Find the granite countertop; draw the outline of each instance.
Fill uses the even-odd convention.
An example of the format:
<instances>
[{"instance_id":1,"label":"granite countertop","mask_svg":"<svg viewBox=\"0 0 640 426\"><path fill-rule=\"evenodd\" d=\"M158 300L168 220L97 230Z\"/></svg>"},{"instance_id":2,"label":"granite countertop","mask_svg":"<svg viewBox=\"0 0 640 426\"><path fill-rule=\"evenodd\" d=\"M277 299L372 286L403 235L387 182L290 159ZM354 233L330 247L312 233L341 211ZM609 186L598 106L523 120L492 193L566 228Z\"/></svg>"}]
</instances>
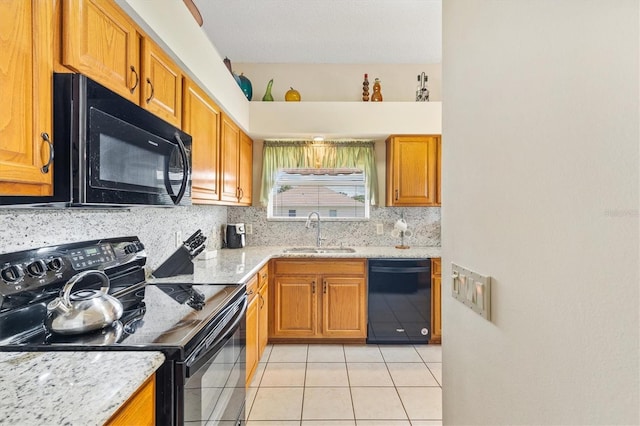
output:
<instances>
[{"instance_id":1,"label":"granite countertop","mask_svg":"<svg viewBox=\"0 0 640 426\"><path fill-rule=\"evenodd\" d=\"M273 246L254 246L241 249L225 249L217 250L216 257L204 260L203 254L194 260L194 275L183 275L167 278L149 278L147 283L162 282L175 282L191 284L234 284L245 283L265 265L271 258L432 258L441 257L441 247L412 247L408 249L397 249L393 247L353 247L354 253L283 253L287 247Z\"/></svg>"},{"instance_id":2,"label":"granite countertop","mask_svg":"<svg viewBox=\"0 0 640 426\"><path fill-rule=\"evenodd\" d=\"M91 351L93 352L10 352L0 353L0 414L0 424L24 425L103 425L161 365L164 361L164 354L157 352Z\"/></svg>"}]
</instances>

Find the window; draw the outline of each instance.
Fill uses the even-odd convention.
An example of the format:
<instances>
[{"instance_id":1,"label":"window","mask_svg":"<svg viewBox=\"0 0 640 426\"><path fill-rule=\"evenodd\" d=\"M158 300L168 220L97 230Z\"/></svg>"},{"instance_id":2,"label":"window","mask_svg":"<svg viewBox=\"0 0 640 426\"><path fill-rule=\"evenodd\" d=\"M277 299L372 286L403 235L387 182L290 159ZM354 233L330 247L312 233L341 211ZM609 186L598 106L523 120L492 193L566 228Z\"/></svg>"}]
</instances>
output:
<instances>
[{"instance_id":1,"label":"window","mask_svg":"<svg viewBox=\"0 0 640 426\"><path fill-rule=\"evenodd\" d=\"M277 172L274 186L269 197L268 210L268 218L280 219L293 217L306 218L312 211L317 211L322 218L351 219L364 219L369 218L369 201L366 188L366 177L364 171L357 169L314 169L282 169Z\"/></svg>"}]
</instances>

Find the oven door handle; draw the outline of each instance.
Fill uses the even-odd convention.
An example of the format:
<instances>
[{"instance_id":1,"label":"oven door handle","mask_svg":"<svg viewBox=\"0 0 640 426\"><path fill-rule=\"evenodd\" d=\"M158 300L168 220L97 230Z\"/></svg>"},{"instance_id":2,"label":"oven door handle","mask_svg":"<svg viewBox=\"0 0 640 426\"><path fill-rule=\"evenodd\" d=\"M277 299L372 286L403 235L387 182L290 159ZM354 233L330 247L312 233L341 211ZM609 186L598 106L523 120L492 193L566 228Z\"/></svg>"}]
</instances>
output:
<instances>
[{"instance_id":1,"label":"oven door handle","mask_svg":"<svg viewBox=\"0 0 640 426\"><path fill-rule=\"evenodd\" d=\"M193 354L186 359L184 364L186 376L188 378L210 360L232 337L240 323L244 318L247 308L247 298L243 297L241 306L234 318L219 334L219 335L213 343L201 353L196 349ZM203 338L203 344L210 336L210 335Z\"/></svg>"},{"instance_id":2,"label":"oven door handle","mask_svg":"<svg viewBox=\"0 0 640 426\"><path fill-rule=\"evenodd\" d=\"M371 272L384 273L413 273L430 272L430 267L418 266L420 267L400 267L378 266L371 266L370 269Z\"/></svg>"}]
</instances>

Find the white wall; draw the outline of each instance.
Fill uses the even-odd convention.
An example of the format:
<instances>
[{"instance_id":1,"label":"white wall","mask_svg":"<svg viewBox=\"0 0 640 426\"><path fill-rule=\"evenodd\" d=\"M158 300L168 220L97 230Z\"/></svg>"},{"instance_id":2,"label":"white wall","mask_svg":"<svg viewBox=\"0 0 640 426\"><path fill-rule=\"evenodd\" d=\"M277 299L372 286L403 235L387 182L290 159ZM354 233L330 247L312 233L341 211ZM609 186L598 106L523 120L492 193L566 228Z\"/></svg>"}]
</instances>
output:
<instances>
[{"instance_id":1,"label":"white wall","mask_svg":"<svg viewBox=\"0 0 640 426\"><path fill-rule=\"evenodd\" d=\"M448 0L443 2L443 209L443 367L445 424L639 424L639 167L639 5L637 0L595 1L573 0ZM449 277L451 261L494 277L492 322L487 322L451 298Z\"/></svg>"}]
</instances>

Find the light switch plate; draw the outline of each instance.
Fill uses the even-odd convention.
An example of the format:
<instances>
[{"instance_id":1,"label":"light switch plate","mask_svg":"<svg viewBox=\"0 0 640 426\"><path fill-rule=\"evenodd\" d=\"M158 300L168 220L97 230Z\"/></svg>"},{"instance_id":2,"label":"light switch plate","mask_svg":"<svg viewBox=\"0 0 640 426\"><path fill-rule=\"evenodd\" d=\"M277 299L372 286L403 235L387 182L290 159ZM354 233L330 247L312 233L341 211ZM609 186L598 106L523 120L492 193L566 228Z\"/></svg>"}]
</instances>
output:
<instances>
[{"instance_id":1,"label":"light switch plate","mask_svg":"<svg viewBox=\"0 0 640 426\"><path fill-rule=\"evenodd\" d=\"M480 274L458 265L452 263L452 297L471 309L490 322L491 294L491 277Z\"/></svg>"}]
</instances>

